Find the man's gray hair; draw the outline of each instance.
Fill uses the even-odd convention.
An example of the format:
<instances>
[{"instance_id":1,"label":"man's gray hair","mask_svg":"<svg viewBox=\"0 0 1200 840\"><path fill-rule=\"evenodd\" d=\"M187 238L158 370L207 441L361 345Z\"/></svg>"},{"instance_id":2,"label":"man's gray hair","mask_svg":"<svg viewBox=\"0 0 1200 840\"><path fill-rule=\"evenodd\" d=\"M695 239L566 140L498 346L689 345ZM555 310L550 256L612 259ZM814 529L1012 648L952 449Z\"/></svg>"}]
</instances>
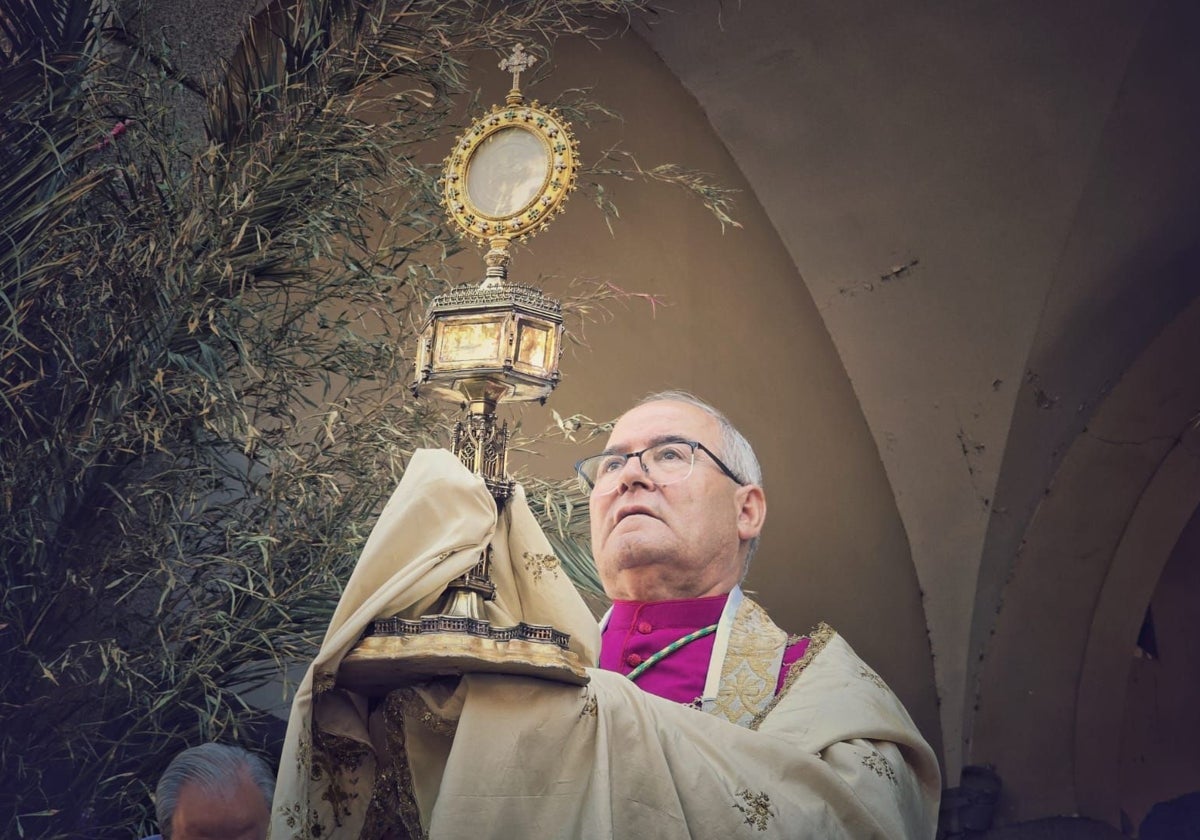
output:
<instances>
[{"instance_id":1,"label":"man's gray hair","mask_svg":"<svg viewBox=\"0 0 1200 840\"><path fill-rule=\"evenodd\" d=\"M156 815L162 837L166 840L171 838L173 816L178 803L180 793L185 784L195 784L209 794L218 795L232 792L244 776L252 781L263 795L270 812L274 795L275 777L267 763L259 756L240 747L216 743L207 743L202 745L186 749L174 757L158 781L155 797Z\"/></svg>"},{"instance_id":2,"label":"man's gray hair","mask_svg":"<svg viewBox=\"0 0 1200 840\"><path fill-rule=\"evenodd\" d=\"M666 390L648 395L639 401L637 405L663 401L682 402L698 408L716 420L721 431L720 458L741 480L761 487L763 483L761 466L748 440L732 423L725 414L710 404L690 393L682 390ZM748 571L750 561L759 543L759 536L750 540L742 575Z\"/></svg>"}]
</instances>

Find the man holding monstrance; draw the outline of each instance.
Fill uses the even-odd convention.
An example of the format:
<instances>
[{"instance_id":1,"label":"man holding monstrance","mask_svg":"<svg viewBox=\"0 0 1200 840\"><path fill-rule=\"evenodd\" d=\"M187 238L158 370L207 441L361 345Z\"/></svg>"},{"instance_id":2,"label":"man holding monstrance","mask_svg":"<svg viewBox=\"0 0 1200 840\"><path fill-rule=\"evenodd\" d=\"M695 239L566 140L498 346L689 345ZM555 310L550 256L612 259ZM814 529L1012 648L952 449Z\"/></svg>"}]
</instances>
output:
<instances>
[{"instance_id":1,"label":"man holding monstrance","mask_svg":"<svg viewBox=\"0 0 1200 840\"><path fill-rule=\"evenodd\" d=\"M272 837L622 838L759 837L932 838L940 783L935 757L894 695L833 630L823 625L807 637L789 637L739 588L767 513L761 471L749 443L718 410L686 393L652 395L619 418L603 452L582 459L577 470L590 494L593 554L612 608L599 629L561 569L518 488L504 475L505 428L496 424L494 409L501 400L545 397L556 381L562 315L538 290L507 284L508 243L541 227L571 190L577 164L573 138L556 113L522 101L516 78L531 60L519 50L503 64L515 74L508 100L467 130L446 162L445 199L455 221L490 245L484 284L435 298L419 350L418 381L433 390L450 390L471 409L455 432L454 451L419 451L381 515L339 603L322 647L294 701L273 812Z\"/></svg>"}]
</instances>

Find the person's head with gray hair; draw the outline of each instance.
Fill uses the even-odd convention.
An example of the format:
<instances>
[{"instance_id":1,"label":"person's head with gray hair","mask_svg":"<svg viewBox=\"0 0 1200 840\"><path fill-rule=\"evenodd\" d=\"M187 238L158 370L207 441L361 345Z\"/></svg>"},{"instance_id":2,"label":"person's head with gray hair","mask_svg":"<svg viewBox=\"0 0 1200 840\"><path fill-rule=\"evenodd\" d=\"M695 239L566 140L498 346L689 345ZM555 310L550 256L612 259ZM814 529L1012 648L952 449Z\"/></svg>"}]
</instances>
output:
<instances>
[{"instance_id":1,"label":"person's head with gray hair","mask_svg":"<svg viewBox=\"0 0 1200 840\"><path fill-rule=\"evenodd\" d=\"M637 405L660 401L682 402L699 408L717 421L721 432L721 457L734 473L749 484L763 487L763 477L760 464L750 443L723 412L689 392L675 389L652 393L640 400ZM743 571L744 578L761 537L756 536L749 541Z\"/></svg>"},{"instance_id":2,"label":"person's head with gray hair","mask_svg":"<svg viewBox=\"0 0 1200 840\"><path fill-rule=\"evenodd\" d=\"M262 758L240 747L216 743L209 743L187 749L175 756L160 778L156 790L156 813L163 840L190 840L202 837L220 837L241 840L265 840L275 785L274 773Z\"/></svg>"},{"instance_id":3,"label":"person's head with gray hair","mask_svg":"<svg viewBox=\"0 0 1200 840\"><path fill-rule=\"evenodd\" d=\"M763 477L760 464L750 443L723 412L687 391L679 390L666 390L650 394L640 400L637 405L661 401L670 401L686 403L699 408L717 421L721 431L721 455L726 464L739 476L748 483L763 486Z\"/></svg>"},{"instance_id":4,"label":"person's head with gray hair","mask_svg":"<svg viewBox=\"0 0 1200 840\"><path fill-rule=\"evenodd\" d=\"M729 592L744 578L760 535L766 511L761 468L750 444L722 412L688 392L673 390L650 394L623 415L614 426L604 452L581 461L576 467L589 492L593 555L606 592L612 599L644 602L698 598Z\"/></svg>"}]
</instances>

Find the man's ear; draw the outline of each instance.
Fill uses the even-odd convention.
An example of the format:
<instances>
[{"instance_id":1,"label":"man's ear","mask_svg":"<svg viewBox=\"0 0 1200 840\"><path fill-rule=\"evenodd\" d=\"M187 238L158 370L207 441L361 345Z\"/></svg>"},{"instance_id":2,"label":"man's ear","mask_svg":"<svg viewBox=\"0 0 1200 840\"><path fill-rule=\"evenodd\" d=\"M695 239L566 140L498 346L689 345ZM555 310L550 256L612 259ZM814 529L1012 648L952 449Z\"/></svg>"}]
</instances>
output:
<instances>
[{"instance_id":1,"label":"man's ear","mask_svg":"<svg viewBox=\"0 0 1200 840\"><path fill-rule=\"evenodd\" d=\"M765 494L761 487L754 485L745 485L738 488L736 497L739 504L737 521L739 539L744 542L760 535L765 519L766 509Z\"/></svg>"}]
</instances>

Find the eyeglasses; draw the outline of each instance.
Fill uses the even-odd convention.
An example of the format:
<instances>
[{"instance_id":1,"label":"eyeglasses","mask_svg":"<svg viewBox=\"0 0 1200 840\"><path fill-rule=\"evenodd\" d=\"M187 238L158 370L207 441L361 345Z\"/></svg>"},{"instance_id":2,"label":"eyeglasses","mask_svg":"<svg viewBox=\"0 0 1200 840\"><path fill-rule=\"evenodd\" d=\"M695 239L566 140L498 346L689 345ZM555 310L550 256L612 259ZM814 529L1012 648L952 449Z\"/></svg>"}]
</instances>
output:
<instances>
[{"instance_id":1,"label":"eyeglasses","mask_svg":"<svg viewBox=\"0 0 1200 840\"><path fill-rule=\"evenodd\" d=\"M637 452L623 454L605 453L580 460L575 466L583 491L602 495L615 492L621 485L619 477L629 459L636 458L645 474L655 485L662 486L680 482L687 479L694 469L696 449L701 450L719 467L724 474L741 486L746 484L710 450L700 442L685 440L676 440L660 443Z\"/></svg>"}]
</instances>

